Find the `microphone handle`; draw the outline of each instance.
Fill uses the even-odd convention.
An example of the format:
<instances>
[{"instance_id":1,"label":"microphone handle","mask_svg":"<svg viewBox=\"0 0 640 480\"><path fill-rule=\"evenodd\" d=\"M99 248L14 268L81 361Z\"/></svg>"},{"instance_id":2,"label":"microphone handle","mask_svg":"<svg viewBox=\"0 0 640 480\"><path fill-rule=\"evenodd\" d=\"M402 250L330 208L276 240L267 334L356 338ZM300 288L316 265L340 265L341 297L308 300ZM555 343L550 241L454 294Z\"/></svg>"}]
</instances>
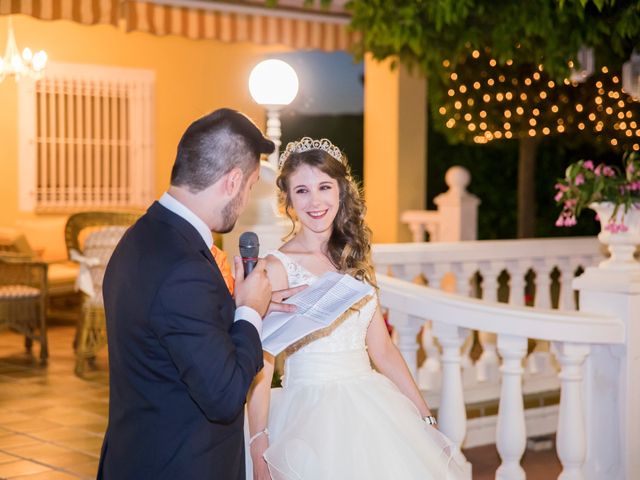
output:
<instances>
[{"instance_id":1,"label":"microphone handle","mask_svg":"<svg viewBox=\"0 0 640 480\"><path fill-rule=\"evenodd\" d=\"M245 278L252 272L257 263L257 258L253 257L242 257L243 264L244 270L244 274Z\"/></svg>"}]
</instances>

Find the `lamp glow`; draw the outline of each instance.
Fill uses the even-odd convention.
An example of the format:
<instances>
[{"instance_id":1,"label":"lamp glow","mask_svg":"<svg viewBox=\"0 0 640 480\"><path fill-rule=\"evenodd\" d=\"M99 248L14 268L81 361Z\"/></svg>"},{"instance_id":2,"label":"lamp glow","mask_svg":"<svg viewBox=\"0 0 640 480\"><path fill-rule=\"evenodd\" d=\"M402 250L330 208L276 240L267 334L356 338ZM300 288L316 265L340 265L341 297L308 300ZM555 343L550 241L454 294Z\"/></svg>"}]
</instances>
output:
<instances>
[{"instance_id":1,"label":"lamp glow","mask_svg":"<svg viewBox=\"0 0 640 480\"><path fill-rule=\"evenodd\" d=\"M299 83L297 75L294 69L284 61L276 59L269 59L261 62L253 68L249 78L249 89L253 98L257 103L262 105L285 106L290 104L294 99L298 93Z\"/></svg>"}]
</instances>

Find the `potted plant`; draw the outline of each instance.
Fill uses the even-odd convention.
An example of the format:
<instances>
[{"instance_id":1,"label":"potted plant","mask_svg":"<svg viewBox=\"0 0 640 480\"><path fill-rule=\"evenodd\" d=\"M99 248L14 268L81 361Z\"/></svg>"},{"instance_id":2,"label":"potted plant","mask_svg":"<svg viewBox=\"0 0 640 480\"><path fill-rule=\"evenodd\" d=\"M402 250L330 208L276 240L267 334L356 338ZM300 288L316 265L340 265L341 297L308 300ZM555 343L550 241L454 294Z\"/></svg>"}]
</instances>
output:
<instances>
[{"instance_id":1,"label":"potted plant","mask_svg":"<svg viewBox=\"0 0 640 480\"><path fill-rule=\"evenodd\" d=\"M636 247L640 242L640 155L634 152L623 155L622 168L603 164L596 165L590 160L581 160L573 163L567 167L564 178L559 180L555 186L557 192L555 196L556 202L562 206L562 210L556 222L556 226L567 227L575 225L582 211L587 207L595 210L601 225L601 232L598 236L599 240L608 245L612 257L601 264L603 268L640 269L640 264L633 259Z\"/></svg>"}]
</instances>

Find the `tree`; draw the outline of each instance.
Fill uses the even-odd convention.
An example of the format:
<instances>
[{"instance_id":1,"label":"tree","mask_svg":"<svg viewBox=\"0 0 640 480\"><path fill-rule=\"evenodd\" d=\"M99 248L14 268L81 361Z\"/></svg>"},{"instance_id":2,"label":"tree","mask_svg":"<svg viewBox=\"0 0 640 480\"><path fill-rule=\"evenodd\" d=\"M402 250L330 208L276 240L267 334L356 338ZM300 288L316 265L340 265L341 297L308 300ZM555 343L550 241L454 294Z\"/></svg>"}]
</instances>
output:
<instances>
[{"instance_id":1,"label":"tree","mask_svg":"<svg viewBox=\"0 0 640 480\"><path fill-rule=\"evenodd\" d=\"M545 72L543 65L517 64L510 60L500 66L487 49L486 52L474 51L453 70L443 67L442 86L447 85L446 93L440 88L433 89L432 105L436 106L435 124L443 127L453 141L463 141L483 144L504 139L517 139L519 144L518 187L518 237L529 237L535 235L535 181L537 150L544 138L569 134L576 140L587 138L592 142L600 142L615 150L640 150L640 105L621 90L621 78L605 66L581 83L564 80L558 84Z\"/></svg>"},{"instance_id":2,"label":"tree","mask_svg":"<svg viewBox=\"0 0 640 480\"><path fill-rule=\"evenodd\" d=\"M518 236L532 236L534 224L527 221L535 210L533 191L536 152L541 138L554 133L596 133L607 141L628 145L628 130L635 137L635 127L621 126L622 122L630 124L638 120L626 118L626 111L635 109L620 91L619 85L601 94L605 82L611 83L617 76L601 70L603 77L579 86L564 81L569 76L572 62L577 69L576 53L583 44L592 47L600 65L619 65L627 58L640 38L640 0L541 0L496 2L488 0L352 0L346 5L352 14L352 27L363 34L357 53L369 52L377 59L393 58L413 68L418 68L429 78L434 116L450 138L456 141L474 141L478 143L512 138L520 140L519 171ZM607 107L616 112L615 122L607 122ZM622 108L626 108L623 119L616 118ZM493 85L488 83L490 69L492 73ZM558 87L541 88L551 82ZM621 100L625 106L614 108ZM592 105L599 97L601 103Z\"/></svg>"}]
</instances>

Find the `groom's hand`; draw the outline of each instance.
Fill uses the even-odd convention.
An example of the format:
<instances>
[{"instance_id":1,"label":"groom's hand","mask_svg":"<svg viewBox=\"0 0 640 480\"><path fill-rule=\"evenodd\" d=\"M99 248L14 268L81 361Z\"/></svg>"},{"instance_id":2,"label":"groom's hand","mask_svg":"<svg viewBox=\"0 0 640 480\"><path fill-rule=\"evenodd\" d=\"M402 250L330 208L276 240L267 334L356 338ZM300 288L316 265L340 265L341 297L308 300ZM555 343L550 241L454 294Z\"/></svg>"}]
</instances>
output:
<instances>
[{"instance_id":1,"label":"groom's hand","mask_svg":"<svg viewBox=\"0 0 640 480\"><path fill-rule=\"evenodd\" d=\"M272 292L271 299L267 312L267 315L272 312L285 312L290 313L295 312L297 307L295 305L283 303L286 299L302 291L308 287L308 285L301 285L296 287L280 290Z\"/></svg>"},{"instance_id":2,"label":"groom's hand","mask_svg":"<svg viewBox=\"0 0 640 480\"><path fill-rule=\"evenodd\" d=\"M266 315L271 299L272 290L270 281L266 273L266 263L264 259L259 259L256 264L252 272L245 278L243 264L240 257L235 257L235 270L236 274L235 283L235 295L236 307L247 306L253 309L262 317Z\"/></svg>"}]
</instances>

